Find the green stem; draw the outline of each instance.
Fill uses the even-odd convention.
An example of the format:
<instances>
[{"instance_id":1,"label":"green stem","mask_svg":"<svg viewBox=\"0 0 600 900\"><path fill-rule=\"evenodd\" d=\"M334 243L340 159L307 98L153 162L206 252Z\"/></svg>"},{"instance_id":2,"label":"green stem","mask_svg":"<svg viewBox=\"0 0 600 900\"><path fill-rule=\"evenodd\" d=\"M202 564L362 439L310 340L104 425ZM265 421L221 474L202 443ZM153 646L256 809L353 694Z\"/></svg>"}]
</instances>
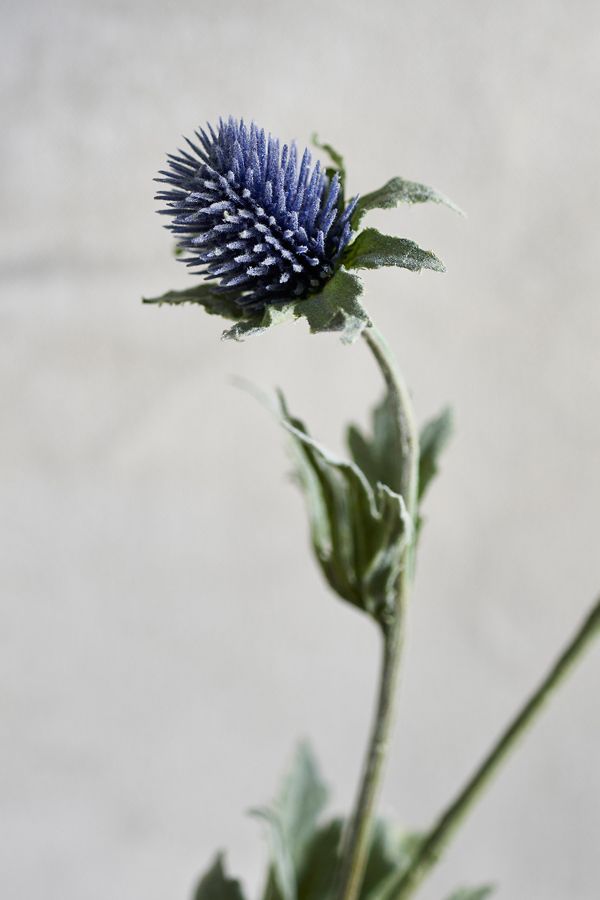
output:
<instances>
[{"instance_id":1,"label":"green stem","mask_svg":"<svg viewBox=\"0 0 600 900\"><path fill-rule=\"evenodd\" d=\"M577 660L600 632L600 596L579 629L541 683L506 729L474 774L428 834L410 865L404 874L392 879L382 894L382 900L404 900L412 896L430 870L438 861L449 842L483 790L519 739L531 725L547 700L570 671Z\"/></svg>"},{"instance_id":2,"label":"green stem","mask_svg":"<svg viewBox=\"0 0 600 900\"><path fill-rule=\"evenodd\" d=\"M355 900L359 896L368 857L374 814L390 740L403 639L405 612L410 587L414 534L409 537L404 551L401 572L398 580L395 612L383 629L383 652L377 705L356 802L343 843L336 893L337 900ZM370 326L363 335L379 366L394 404L398 444L403 460L402 495L414 523L418 488L418 437L408 390L394 363L392 355L382 336L374 327Z\"/></svg>"},{"instance_id":3,"label":"green stem","mask_svg":"<svg viewBox=\"0 0 600 900\"><path fill-rule=\"evenodd\" d=\"M379 331L372 325L363 331L363 336L379 366L390 395L394 402L398 442L402 456L402 484L400 492L411 515L415 514L418 488L418 474L419 458L418 435L410 394L403 378L395 364L393 354Z\"/></svg>"}]
</instances>

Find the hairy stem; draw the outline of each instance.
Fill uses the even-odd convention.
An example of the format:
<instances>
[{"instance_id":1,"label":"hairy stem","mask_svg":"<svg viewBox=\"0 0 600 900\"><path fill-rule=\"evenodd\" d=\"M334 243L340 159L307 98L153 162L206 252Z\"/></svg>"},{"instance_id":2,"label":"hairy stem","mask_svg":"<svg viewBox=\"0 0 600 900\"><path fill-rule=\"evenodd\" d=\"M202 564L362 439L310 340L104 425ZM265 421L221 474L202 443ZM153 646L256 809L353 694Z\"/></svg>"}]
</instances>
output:
<instances>
[{"instance_id":1,"label":"hairy stem","mask_svg":"<svg viewBox=\"0 0 600 900\"><path fill-rule=\"evenodd\" d=\"M410 586L414 540L414 533L408 537L403 553L402 565L397 587L395 611L383 628L383 650L378 699L375 715L354 810L344 839L336 893L338 900L356 900L360 892L368 857L374 814L390 739L403 638L405 612ZM415 518L418 483L418 437L408 390L394 363L392 355L382 336L371 326L364 330L363 335L379 366L394 404L398 446L402 456L402 495L413 522Z\"/></svg>"},{"instance_id":2,"label":"hairy stem","mask_svg":"<svg viewBox=\"0 0 600 900\"><path fill-rule=\"evenodd\" d=\"M545 703L570 671L583 652L600 633L600 596L585 620L538 687L506 729L478 768L426 837L411 864L404 874L391 880L382 895L382 900L404 900L412 896L432 867L437 863L450 840L496 771L520 738L532 724Z\"/></svg>"}]
</instances>

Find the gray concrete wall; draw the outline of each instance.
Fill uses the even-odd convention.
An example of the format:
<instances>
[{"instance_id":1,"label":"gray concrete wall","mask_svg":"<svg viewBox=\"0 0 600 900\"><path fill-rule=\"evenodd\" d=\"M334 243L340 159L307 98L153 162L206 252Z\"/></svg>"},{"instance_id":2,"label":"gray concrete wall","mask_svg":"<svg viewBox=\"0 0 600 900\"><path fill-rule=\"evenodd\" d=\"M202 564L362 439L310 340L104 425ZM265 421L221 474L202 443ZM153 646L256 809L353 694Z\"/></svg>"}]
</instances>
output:
<instances>
[{"instance_id":1,"label":"gray concrete wall","mask_svg":"<svg viewBox=\"0 0 600 900\"><path fill-rule=\"evenodd\" d=\"M171 257L171 241L154 214L152 177L181 134L220 114L243 115L303 144L314 129L346 152L352 189L366 192L396 173L430 183L454 197L470 214L465 222L442 208L403 209L373 216L373 223L435 249L448 265L447 276L390 271L366 274L366 304L398 353L422 420L451 400L459 428L428 506L394 745L384 792L384 812L423 827L462 780L574 626L599 586L600 324L598 278L600 7L595 2L303 2L28 2L5 10L2 34L1 422L0 797L4 830L0 884L2 900L160 900L183 897L218 845L250 885L257 885L264 858L262 838L243 810L268 799L297 738L312 738L333 789L335 809L348 808L358 772L374 687L377 650L375 629L329 595L309 557L301 501L288 481L284 438L258 405L228 384L231 373L286 390L293 408L309 418L318 438L339 449L342 423L365 410L379 392L379 379L363 345L345 349L332 337L309 338L299 323L238 346L219 343L221 323L196 309L142 308L138 297L186 285L190 276ZM599 894L598 652L585 661L489 793L421 896L438 900L459 884L498 881L501 900L594 900Z\"/></svg>"}]
</instances>

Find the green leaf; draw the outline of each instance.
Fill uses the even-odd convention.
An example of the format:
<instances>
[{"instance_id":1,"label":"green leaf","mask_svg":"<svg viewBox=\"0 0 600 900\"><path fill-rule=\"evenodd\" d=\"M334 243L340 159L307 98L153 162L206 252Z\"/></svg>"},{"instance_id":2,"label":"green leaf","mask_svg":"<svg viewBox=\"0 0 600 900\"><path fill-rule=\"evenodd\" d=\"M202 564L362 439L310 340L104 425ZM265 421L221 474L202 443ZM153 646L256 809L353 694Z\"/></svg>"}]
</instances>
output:
<instances>
[{"instance_id":1,"label":"green leaf","mask_svg":"<svg viewBox=\"0 0 600 900\"><path fill-rule=\"evenodd\" d=\"M263 333L272 326L302 318L307 320L311 333L337 332L344 343L352 343L370 323L369 317L358 299L362 292L362 286L357 276L339 268L319 292L302 299L268 304L263 310L252 313L245 311L238 301L242 294L236 290L218 291L213 284L204 282L180 291L169 291L159 297L143 298L143 303L159 305L165 304L178 305L189 303L200 305L210 314L219 315L236 323L223 333L223 338L241 341L248 337Z\"/></svg>"},{"instance_id":2,"label":"green leaf","mask_svg":"<svg viewBox=\"0 0 600 900\"><path fill-rule=\"evenodd\" d=\"M393 208L402 203L414 204L418 203L431 202L445 205L462 215L464 214L461 209L448 198L434 189L423 184L406 180L399 177L394 177L377 190L360 197L352 219L352 227L356 229L365 214L372 209L382 209Z\"/></svg>"},{"instance_id":3,"label":"green leaf","mask_svg":"<svg viewBox=\"0 0 600 900\"><path fill-rule=\"evenodd\" d=\"M222 339L242 341L246 338L264 333L270 327L294 320L299 317L296 313L296 304L300 301L268 304L263 310L240 318L236 324L223 332Z\"/></svg>"},{"instance_id":4,"label":"green leaf","mask_svg":"<svg viewBox=\"0 0 600 900\"><path fill-rule=\"evenodd\" d=\"M447 900L485 900L494 892L495 887L491 885L488 885L477 888L464 888L454 892Z\"/></svg>"},{"instance_id":5,"label":"green leaf","mask_svg":"<svg viewBox=\"0 0 600 900\"><path fill-rule=\"evenodd\" d=\"M223 337L227 339L242 340L246 337L262 333L268 328L279 323L300 318L306 319L312 334L331 332L338 332L343 343L352 343L370 323L369 317L357 298L362 294L362 285L355 275L339 269L327 282L320 292L303 299L284 304L269 304L262 312L240 322L224 333Z\"/></svg>"},{"instance_id":6,"label":"green leaf","mask_svg":"<svg viewBox=\"0 0 600 900\"><path fill-rule=\"evenodd\" d=\"M244 900L242 891L239 882L231 879L226 876L224 865L224 858L222 853L219 853L210 869L201 879L193 895L194 900Z\"/></svg>"},{"instance_id":7,"label":"green leaf","mask_svg":"<svg viewBox=\"0 0 600 900\"><path fill-rule=\"evenodd\" d=\"M142 302L146 304L163 305L161 304L180 305L187 303L202 305L207 313L221 316L228 319L237 320L243 317L244 313L237 300L241 294L235 290L227 291L218 291L212 283L202 282L180 291L169 291L157 297L147 298L142 298Z\"/></svg>"},{"instance_id":8,"label":"green leaf","mask_svg":"<svg viewBox=\"0 0 600 900\"><path fill-rule=\"evenodd\" d=\"M300 865L308 843L314 832L318 818L325 806L328 794L327 788L323 781L314 755L309 745L305 741L298 746L291 767L282 785L275 805L295 867Z\"/></svg>"},{"instance_id":9,"label":"green leaf","mask_svg":"<svg viewBox=\"0 0 600 900\"><path fill-rule=\"evenodd\" d=\"M392 867L386 865L382 871L381 876L364 897L361 894L361 900L396 900L398 886L412 863L424 840L424 835L410 832L408 833L400 833L397 837L397 848L392 857L395 863Z\"/></svg>"},{"instance_id":10,"label":"green leaf","mask_svg":"<svg viewBox=\"0 0 600 900\"><path fill-rule=\"evenodd\" d=\"M432 252L421 249L415 242L407 239L383 234L373 228L368 228L358 234L355 240L348 246L343 257L345 267L352 269L372 269L388 266L397 266L417 272L424 268L441 272L445 272L445 266Z\"/></svg>"},{"instance_id":11,"label":"green leaf","mask_svg":"<svg viewBox=\"0 0 600 900\"><path fill-rule=\"evenodd\" d=\"M352 343L370 323L370 319L358 299L362 292L362 285L356 276L340 268L327 283L320 293L297 302L297 314L306 317L312 334L330 331L339 332L343 343Z\"/></svg>"},{"instance_id":12,"label":"green leaf","mask_svg":"<svg viewBox=\"0 0 600 900\"><path fill-rule=\"evenodd\" d=\"M328 823L316 832L307 850L305 863L299 874L298 883L298 900L331 900L334 886L334 881L339 860L339 852L343 828L343 819L337 818Z\"/></svg>"},{"instance_id":13,"label":"green leaf","mask_svg":"<svg viewBox=\"0 0 600 900\"><path fill-rule=\"evenodd\" d=\"M266 807L250 809L250 814L266 822L270 855L270 863L264 895L264 900L296 900L296 877L292 858L283 828L282 822L275 811Z\"/></svg>"},{"instance_id":14,"label":"green leaf","mask_svg":"<svg viewBox=\"0 0 600 900\"><path fill-rule=\"evenodd\" d=\"M396 826L383 820L377 820L374 825L368 859L363 882L360 893L360 900L376 900L378 890L388 877L407 867L421 838L404 832ZM339 862L339 857L344 827L344 821L338 818L324 825L315 835L308 849L305 865L299 876L298 900L332 900L335 877Z\"/></svg>"},{"instance_id":15,"label":"green leaf","mask_svg":"<svg viewBox=\"0 0 600 900\"><path fill-rule=\"evenodd\" d=\"M388 821L380 819L376 821L372 836L371 847L360 896L361 900L377 900L378 894L381 887L391 875L406 870L422 840L421 836L412 832L408 833L396 825Z\"/></svg>"},{"instance_id":16,"label":"green leaf","mask_svg":"<svg viewBox=\"0 0 600 900\"><path fill-rule=\"evenodd\" d=\"M315 758L308 744L303 743L297 749L293 762L272 808L252 810L253 814L268 822L271 851L271 865L264 897L270 900L295 900L297 874L303 866L308 846L315 832L318 818L326 803L327 791L319 772Z\"/></svg>"},{"instance_id":17,"label":"green leaf","mask_svg":"<svg viewBox=\"0 0 600 900\"><path fill-rule=\"evenodd\" d=\"M311 140L314 146L324 151L330 158L332 165L326 168L326 173L330 179L336 172L339 174L341 189L341 202L339 205L343 205L343 197L345 189L346 173L343 156L330 144L319 140L317 133L313 133Z\"/></svg>"},{"instance_id":18,"label":"green leaf","mask_svg":"<svg viewBox=\"0 0 600 900\"><path fill-rule=\"evenodd\" d=\"M347 443L353 460L363 472L374 489L378 483L384 484L396 493L401 493L402 477L402 456L398 447L397 426L393 400L387 391L379 404L372 410L372 435L367 435L362 433L356 425L350 424L347 433Z\"/></svg>"},{"instance_id":19,"label":"green leaf","mask_svg":"<svg viewBox=\"0 0 600 900\"><path fill-rule=\"evenodd\" d=\"M430 483L438 472L438 465L441 454L453 434L453 418L451 409L447 407L437 416L428 422L421 431L419 442L420 449L419 468L419 500L422 499Z\"/></svg>"},{"instance_id":20,"label":"green leaf","mask_svg":"<svg viewBox=\"0 0 600 900\"><path fill-rule=\"evenodd\" d=\"M381 624L387 622L394 609L395 585L403 563L405 546L412 533L411 522L402 497L384 484L371 485L364 473L355 463L338 460L311 438L300 420L291 417L280 393L280 417L291 436L299 482L303 490L308 510L313 550L328 583L341 597L371 615Z\"/></svg>"}]
</instances>

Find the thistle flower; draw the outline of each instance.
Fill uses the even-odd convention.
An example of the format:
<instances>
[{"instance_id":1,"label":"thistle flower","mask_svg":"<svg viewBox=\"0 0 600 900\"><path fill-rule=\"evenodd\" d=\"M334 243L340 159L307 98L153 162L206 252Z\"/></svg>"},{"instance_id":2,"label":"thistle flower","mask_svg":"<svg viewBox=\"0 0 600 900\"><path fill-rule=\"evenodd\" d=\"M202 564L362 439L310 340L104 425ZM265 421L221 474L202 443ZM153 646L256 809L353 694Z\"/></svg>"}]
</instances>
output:
<instances>
[{"instance_id":1,"label":"thistle flower","mask_svg":"<svg viewBox=\"0 0 600 900\"><path fill-rule=\"evenodd\" d=\"M185 138L190 148L168 156L168 166L156 180L170 186L157 192L156 198L167 205L158 212L173 218L166 227L176 236L179 247L188 254L182 259L189 266L218 281L221 289L235 289L237 303L247 310L258 310L273 302L302 298L321 289L334 272L341 255L352 235L350 220L358 198L344 206L339 174L328 175L318 162L311 170L311 154L306 148L298 167L296 143L280 146L279 141L255 125L231 117L226 121L220 120L217 132L208 124L208 133L200 128L196 133L197 143Z\"/></svg>"},{"instance_id":2,"label":"thistle flower","mask_svg":"<svg viewBox=\"0 0 600 900\"><path fill-rule=\"evenodd\" d=\"M394 265L415 272L424 268L444 272L441 260L409 239L383 234L371 227L361 229L362 220L371 210L392 208L401 203L442 203L457 209L446 197L425 185L395 176L378 189L344 202L345 171L343 157L329 144L312 140L329 157L330 165L324 170L318 161L312 168L310 151L305 150L299 163L295 144L283 145L255 125L231 118L219 121L218 129L197 130L195 142L187 139L188 148L169 155L167 165L156 180L165 185L155 196L164 206L158 212L171 218L166 227L175 235L184 263L207 277L185 289L143 298L145 304L198 304L208 313L234 322L223 333L223 338L241 340L264 332L272 326L290 320L305 319L312 333L336 332L344 343L351 343L372 323L360 299L363 284L353 271Z\"/></svg>"}]
</instances>

